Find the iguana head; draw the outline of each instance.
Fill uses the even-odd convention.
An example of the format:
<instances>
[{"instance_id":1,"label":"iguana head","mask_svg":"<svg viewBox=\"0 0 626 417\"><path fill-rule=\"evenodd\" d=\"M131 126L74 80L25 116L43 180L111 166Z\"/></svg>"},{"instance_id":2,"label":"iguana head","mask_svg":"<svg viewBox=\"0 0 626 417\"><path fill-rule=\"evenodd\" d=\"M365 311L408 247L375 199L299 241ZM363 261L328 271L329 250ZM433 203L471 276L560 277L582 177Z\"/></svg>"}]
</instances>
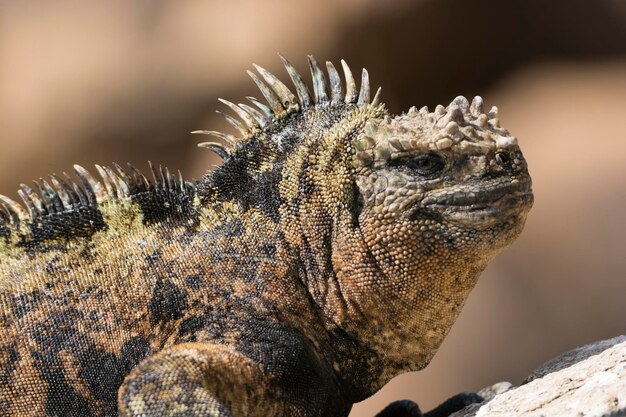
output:
<instances>
[{"instance_id":1,"label":"iguana head","mask_svg":"<svg viewBox=\"0 0 626 417\"><path fill-rule=\"evenodd\" d=\"M438 106L432 113L425 107L418 111L414 107L406 114L392 118L370 120L355 141L354 166L356 170L355 179L363 203L359 218L364 232L381 245L391 229L392 239L385 239L395 243L402 241L402 246L430 246L430 239L436 237L459 253L476 251L477 239L481 237L496 250L511 242L519 233L533 201L530 176L516 138L500 127L496 106L485 115L482 99L476 96L470 105L466 98L459 96L448 107ZM405 237L420 236L420 243L406 244ZM468 232L476 238L467 240L464 234ZM481 247L480 252L485 255L486 247Z\"/></svg>"},{"instance_id":2,"label":"iguana head","mask_svg":"<svg viewBox=\"0 0 626 417\"><path fill-rule=\"evenodd\" d=\"M375 273L360 269L357 290L350 288L348 298L357 299L361 309L376 324L366 330L355 329L391 362L391 375L399 371L420 369L427 364L448 331L480 273L492 258L519 235L533 202L530 177L516 138L500 127L496 107L484 113L482 99L476 96L470 105L466 98L458 97L446 107L439 106L431 113L426 107L392 118L387 116L370 120L354 141L353 167L358 194L358 225L368 251L374 257Z\"/></svg>"}]
</instances>

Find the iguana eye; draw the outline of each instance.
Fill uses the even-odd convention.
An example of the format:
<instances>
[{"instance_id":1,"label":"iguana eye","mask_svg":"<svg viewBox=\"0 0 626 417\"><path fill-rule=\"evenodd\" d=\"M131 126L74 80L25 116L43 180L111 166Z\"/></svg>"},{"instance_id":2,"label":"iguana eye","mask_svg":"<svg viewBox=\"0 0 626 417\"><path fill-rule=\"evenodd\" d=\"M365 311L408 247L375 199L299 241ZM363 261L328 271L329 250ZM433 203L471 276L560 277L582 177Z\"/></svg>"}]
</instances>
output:
<instances>
[{"instance_id":1,"label":"iguana eye","mask_svg":"<svg viewBox=\"0 0 626 417\"><path fill-rule=\"evenodd\" d=\"M404 165L420 174L424 176L431 175L442 171L445 166L445 162L443 158L439 155L435 154L424 154L411 159L407 160Z\"/></svg>"}]
</instances>

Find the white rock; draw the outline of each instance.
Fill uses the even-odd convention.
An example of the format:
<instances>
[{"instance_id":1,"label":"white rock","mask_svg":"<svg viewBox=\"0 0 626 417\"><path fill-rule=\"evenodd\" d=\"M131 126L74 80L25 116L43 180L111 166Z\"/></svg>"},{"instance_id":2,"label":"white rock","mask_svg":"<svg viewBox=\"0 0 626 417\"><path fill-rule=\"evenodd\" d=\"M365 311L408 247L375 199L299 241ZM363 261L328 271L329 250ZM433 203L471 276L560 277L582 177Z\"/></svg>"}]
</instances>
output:
<instances>
[{"instance_id":1,"label":"white rock","mask_svg":"<svg viewBox=\"0 0 626 417\"><path fill-rule=\"evenodd\" d=\"M497 395L490 401L480 406L474 405L455 413L450 417L514 417L518 416L531 417L548 417L552 416L567 417L589 417L626 416L626 335L616 338L599 342L578 348L564 354L546 363L529 377L526 384Z\"/></svg>"}]
</instances>

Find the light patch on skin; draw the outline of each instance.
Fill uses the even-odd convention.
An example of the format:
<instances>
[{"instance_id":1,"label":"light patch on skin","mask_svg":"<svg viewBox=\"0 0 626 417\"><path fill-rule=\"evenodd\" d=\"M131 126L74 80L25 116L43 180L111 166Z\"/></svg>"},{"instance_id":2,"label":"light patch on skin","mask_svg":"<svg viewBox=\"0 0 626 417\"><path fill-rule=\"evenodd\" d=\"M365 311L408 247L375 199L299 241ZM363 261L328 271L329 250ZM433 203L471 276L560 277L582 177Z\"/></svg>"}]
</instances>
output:
<instances>
[{"instance_id":1,"label":"light patch on skin","mask_svg":"<svg viewBox=\"0 0 626 417\"><path fill-rule=\"evenodd\" d=\"M19 238L18 234L14 233L10 237L8 244L4 245L4 239L0 244L0 274L3 278L0 282L0 289L1 291L5 284L10 286L12 282L17 282L21 279L21 275L16 272L21 269L30 262L30 261L23 249L18 246Z\"/></svg>"},{"instance_id":2,"label":"light patch on skin","mask_svg":"<svg viewBox=\"0 0 626 417\"><path fill-rule=\"evenodd\" d=\"M243 215L243 211L238 203L230 201L225 201L220 203L218 211L215 206L209 204L201 206L199 210L200 216L200 228L205 231L220 226L233 219L241 219L246 217Z\"/></svg>"},{"instance_id":3,"label":"light patch on skin","mask_svg":"<svg viewBox=\"0 0 626 417\"><path fill-rule=\"evenodd\" d=\"M272 160L263 160L258 167L257 170L258 173L262 173L270 171L274 168L274 161Z\"/></svg>"},{"instance_id":4,"label":"light patch on skin","mask_svg":"<svg viewBox=\"0 0 626 417\"><path fill-rule=\"evenodd\" d=\"M100 236L105 239L112 238L119 235L123 235L127 233L131 230L139 230L143 227L143 215L140 205L127 198L122 199L110 200L102 201L99 206L99 210L102 215L107 227L104 231L98 232L94 234L93 239L97 241Z\"/></svg>"},{"instance_id":5,"label":"light patch on skin","mask_svg":"<svg viewBox=\"0 0 626 417\"><path fill-rule=\"evenodd\" d=\"M12 271L22 263L27 262L28 258L25 253L24 249L18 246L19 243L22 236L27 236L29 233L29 228L30 226L28 221L20 221L18 228L11 233L8 237L8 240L4 238L0 238L0 275L4 277L7 276L11 276L10 274L4 275L4 269L8 272Z\"/></svg>"}]
</instances>

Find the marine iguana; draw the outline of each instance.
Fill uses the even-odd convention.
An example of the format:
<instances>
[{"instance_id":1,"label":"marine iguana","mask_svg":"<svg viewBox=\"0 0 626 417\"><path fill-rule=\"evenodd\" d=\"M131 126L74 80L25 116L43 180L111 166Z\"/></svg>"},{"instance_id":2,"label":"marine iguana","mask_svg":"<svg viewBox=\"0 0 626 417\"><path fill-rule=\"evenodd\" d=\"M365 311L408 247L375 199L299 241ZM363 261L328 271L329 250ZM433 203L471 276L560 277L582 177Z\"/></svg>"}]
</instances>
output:
<instances>
[{"instance_id":1,"label":"marine iguana","mask_svg":"<svg viewBox=\"0 0 626 417\"><path fill-rule=\"evenodd\" d=\"M326 73L310 55L313 96L294 67L282 57L296 94L262 66L249 73L268 103L249 97L252 106L220 100L238 116L224 115L240 134L201 131L224 141L201 143L225 159L221 165L193 183L151 164L151 180L133 166L96 166L100 181L84 168L75 165L76 178L54 175L18 190L23 206L2 195L0 205L0 414L8 416L143 416L347 416L353 404L373 394L398 374L425 368L439 347L484 267L520 234L533 200L531 180L516 138L500 127L496 107L485 113L482 99L457 97L446 107L411 109L405 114L392 117L380 102L380 88L371 101L368 73L364 69L359 90L348 65L342 60L343 80L332 63L326 62ZM380 415L422 415L412 404L397 403Z\"/></svg>"}]
</instances>

